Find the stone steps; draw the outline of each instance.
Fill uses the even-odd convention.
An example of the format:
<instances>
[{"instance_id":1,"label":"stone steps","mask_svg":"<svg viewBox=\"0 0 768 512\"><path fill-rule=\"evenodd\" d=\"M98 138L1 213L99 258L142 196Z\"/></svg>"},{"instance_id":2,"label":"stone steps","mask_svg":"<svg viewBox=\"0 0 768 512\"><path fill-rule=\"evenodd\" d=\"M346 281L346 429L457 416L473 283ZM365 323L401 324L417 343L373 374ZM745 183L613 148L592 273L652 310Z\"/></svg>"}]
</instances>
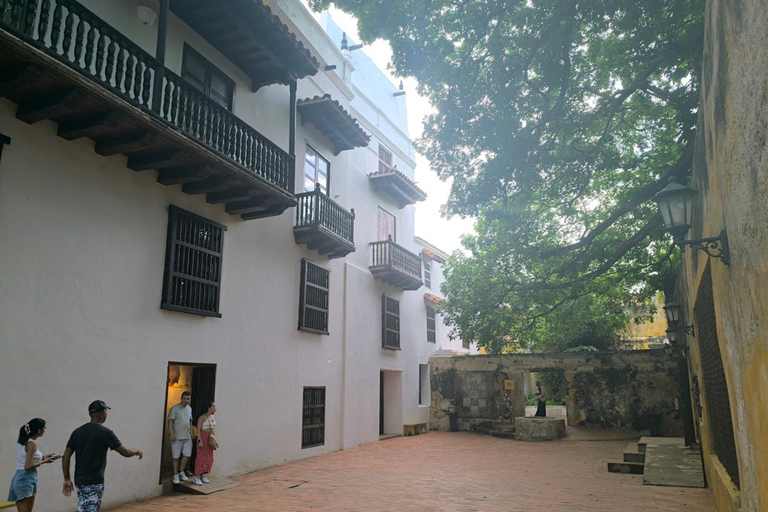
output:
<instances>
[{"instance_id":1,"label":"stone steps","mask_svg":"<svg viewBox=\"0 0 768 512\"><path fill-rule=\"evenodd\" d=\"M640 452L639 448L637 443L629 443L625 449L623 456L623 462L640 463L645 463L645 453Z\"/></svg>"},{"instance_id":2,"label":"stone steps","mask_svg":"<svg viewBox=\"0 0 768 512\"><path fill-rule=\"evenodd\" d=\"M222 477L220 477L213 475L209 475L210 483L199 486L194 484L191 476L187 482L182 482L173 486L175 492L183 492L193 494L206 495L239 486L240 484Z\"/></svg>"},{"instance_id":3,"label":"stone steps","mask_svg":"<svg viewBox=\"0 0 768 512\"><path fill-rule=\"evenodd\" d=\"M608 471L613 473L636 474L644 474L644 463L624 462L607 462Z\"/></svg>"},{"instance_id":4,"label":"stone steps","mask_svg":"<svg viewBox=\"0 0 768 512\"><path fill-rule=\"evenodd\" d=\"M477 425L472 429L479 434L508 439L514 439L515 429L515 425L511 423L484 422Z\"/></svg>"}]
</instances>

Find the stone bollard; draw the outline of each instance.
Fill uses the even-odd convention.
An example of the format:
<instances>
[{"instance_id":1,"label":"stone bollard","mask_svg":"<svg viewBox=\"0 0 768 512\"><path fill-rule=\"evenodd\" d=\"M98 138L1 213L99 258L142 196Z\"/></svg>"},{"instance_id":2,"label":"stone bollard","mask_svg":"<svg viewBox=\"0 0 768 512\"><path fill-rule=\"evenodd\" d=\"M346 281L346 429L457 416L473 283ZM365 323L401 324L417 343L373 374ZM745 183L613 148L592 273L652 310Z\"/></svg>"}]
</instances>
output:
<instances>
[{"instance_id":1,"label":"stone bollard","mask_svg":"<svg viewBox=\"0 0 768 512\"><path fill-rule=\"evenodd\" d=\"M546 441L560 439L566 437L566 424L565 419L561 418L533 417L517 417L515 420L515 439L526 441Z\"/></svg>"}]
</instances>

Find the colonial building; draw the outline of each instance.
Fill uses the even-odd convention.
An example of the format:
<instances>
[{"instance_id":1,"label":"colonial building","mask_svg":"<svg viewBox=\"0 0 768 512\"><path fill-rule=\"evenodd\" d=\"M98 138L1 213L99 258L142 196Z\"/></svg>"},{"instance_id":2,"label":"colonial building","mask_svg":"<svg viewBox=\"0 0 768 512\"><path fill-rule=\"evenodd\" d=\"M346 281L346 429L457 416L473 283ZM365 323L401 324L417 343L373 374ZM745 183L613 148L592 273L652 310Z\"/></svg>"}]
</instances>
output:
<instances>
[{"instance_id":1,"label":"colonial building","mask_svg":"<svg viewBox=\"0 0 768 512\"><path fill-rule=\"evenodd\" d=\"M159 494L171 479L164 416L184 390L191 390L195 416L207 399L216 401L219 441L213 474L229 476L379 440L379 434L402 434L403 424L429 420L429 359L448 334L433 305L444 254L414 237L414 204L426 196L414 181L414 153L407 130L405 100L396 88L326 15L318 23L298 0L208 2L200 0L27 0L0 2L0 383L4 389L0 459L13 461L17 428L34 416L48 420L44 451L61 453L71 430L88 420L87 404L100 398L112 407L107 423L126 445L145 450L143 461L112 460L107 469L106 505ZM39 510L70 510L73 502L61 496L58 469L41 476ZM9 482L13 467L4 463L0 473Z\"/></svg>"}]
</instances>

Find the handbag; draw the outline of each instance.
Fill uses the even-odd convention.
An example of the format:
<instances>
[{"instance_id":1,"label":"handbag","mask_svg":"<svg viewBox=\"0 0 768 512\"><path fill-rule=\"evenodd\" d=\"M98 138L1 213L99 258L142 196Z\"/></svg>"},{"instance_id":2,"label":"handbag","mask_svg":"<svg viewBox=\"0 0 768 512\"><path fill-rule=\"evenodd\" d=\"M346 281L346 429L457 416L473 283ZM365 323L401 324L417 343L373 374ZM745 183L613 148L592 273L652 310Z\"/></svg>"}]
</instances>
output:
<instances>
[{"instance_id":1,"label":"handbag","mask_svg":"<svg viewBox=\"0 0 768 512\"><path fill-rule=\"evenodd\" d=\"M210 434L208 440L208 445L212 450L216 450L219 446L219 445L216 438L214 434Z\"/></svg>"}]
</instances>

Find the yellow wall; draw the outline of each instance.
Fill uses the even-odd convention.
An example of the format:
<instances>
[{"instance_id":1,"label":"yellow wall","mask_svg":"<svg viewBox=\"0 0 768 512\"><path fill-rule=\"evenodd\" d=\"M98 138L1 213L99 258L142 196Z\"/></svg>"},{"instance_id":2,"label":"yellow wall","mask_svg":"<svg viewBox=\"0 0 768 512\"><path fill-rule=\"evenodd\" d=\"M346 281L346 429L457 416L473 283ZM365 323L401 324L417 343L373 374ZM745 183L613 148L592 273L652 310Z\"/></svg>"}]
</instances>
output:
<instances>
[{"instance_id":1,"label":"yellow wall","mask_svg":"<svg viewBox=\"0 0 768 512\"><path fill-rule=\"evenodd\" d=\"M694 208L694 225L687 238L717 236L723 228L727 230L731 259L729 267L716 259L710 259L718 338L728 387L741 484L740 492L734 488L712 449L708 424L708 414L697 341L689 336L691 377L696 374L702 383L703 421L698 425L710 487L719 510L768 511L768 413L768 212L768 50L768 10L762 0L743 0L739 2L708 0L701 101L691 186L699 191ZM685 320L691 324L698 287L709 257L704 252L688 249L685 253L676 292L677 298L685 307Z\"/></svg>"}]
</instances>

